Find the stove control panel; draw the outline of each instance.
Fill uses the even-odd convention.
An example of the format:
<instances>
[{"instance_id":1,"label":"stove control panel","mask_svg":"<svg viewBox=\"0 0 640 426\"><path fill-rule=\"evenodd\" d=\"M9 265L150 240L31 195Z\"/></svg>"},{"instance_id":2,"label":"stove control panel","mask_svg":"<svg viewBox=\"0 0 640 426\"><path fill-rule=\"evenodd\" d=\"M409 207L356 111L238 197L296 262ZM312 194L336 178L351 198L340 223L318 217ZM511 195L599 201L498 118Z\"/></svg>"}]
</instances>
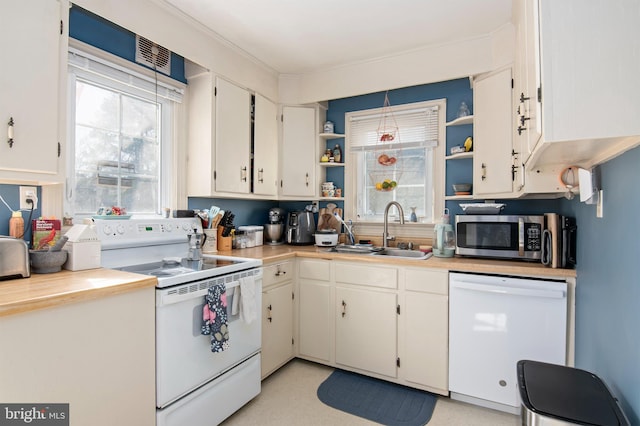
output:
<instances>
[{"instance_id":1,"label":"stove control panel","mask_svg":"<svg viewBox=\"0 0 640 426\"><path fill-rule=\"evenodd\" d=\"M188 235L195 232L202 233L202 226L199 218L129 218L131 219L117 220L93 219L93 224L103 249L144 246L148 245L181 243L188 241Z\"/></svg>"}]
</instances>

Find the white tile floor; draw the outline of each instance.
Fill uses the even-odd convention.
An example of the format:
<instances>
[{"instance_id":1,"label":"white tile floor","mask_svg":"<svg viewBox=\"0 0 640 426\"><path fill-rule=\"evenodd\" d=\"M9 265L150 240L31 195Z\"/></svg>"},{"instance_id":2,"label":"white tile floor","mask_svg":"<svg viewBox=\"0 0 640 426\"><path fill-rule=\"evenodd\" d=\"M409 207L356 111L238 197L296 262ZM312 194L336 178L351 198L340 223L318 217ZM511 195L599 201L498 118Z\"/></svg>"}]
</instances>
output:
<instances>
[{"instance_id":1,"label":"white tile floor","mask_svg":"<svg viewBox=\"0 0 640 426\"><path fill-rule=\"evenodd\" d=\"M295 359L262 382L261 394L225 421L223 425L227 426L240 425L280 426L289 425L339 425L344 426L377 424L362 418L348 414L330 407L321 402L316 395L317 387L334 371L330 367ZM521 424L520 417L456 401L443 397L439 397L432 418L427 425L432 426L516 426Z\"/></svg>"}]
</instances>

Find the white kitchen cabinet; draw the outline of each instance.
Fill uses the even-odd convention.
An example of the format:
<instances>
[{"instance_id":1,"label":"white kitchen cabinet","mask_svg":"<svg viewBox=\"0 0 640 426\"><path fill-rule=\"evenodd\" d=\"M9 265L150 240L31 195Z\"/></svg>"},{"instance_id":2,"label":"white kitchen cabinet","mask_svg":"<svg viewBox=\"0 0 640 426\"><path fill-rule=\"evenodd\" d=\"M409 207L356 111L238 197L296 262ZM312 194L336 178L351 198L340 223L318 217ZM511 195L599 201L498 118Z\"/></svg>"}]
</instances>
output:
<instances>
[{"instance_id":1,"label":"white kitchen cabinet","mask_svg":"<svg viewBox=\"0 0 640 426\"><path fill-rule=\"evenodd\" d=\"M254 103L254 138L253 161L253 193L260 195L276 196L278 187L278 150L277 127L277 105L259 94L256 93Z\"/></svg>"},{"instance_id":2,"label":"white kitchen cabinet","mask_svg":"<svg viewBox=\"0 0 640 426\"><path fill-rule=\"evenodd\" d=\"M221 78L216 78L215 111L215 192L224 192L248 194L250 190L251 156L251 95L248 91L233 84Z\"/></svg>"},{"instance_id":3,"label":"white kitchen cabinet","mask_svg":"<svg viewBox=\"0 0 640 426\"><path fill-rule=\"evenodd\" d=\"M636 101L640 96L640 81L637 77L637 53L640 49L640 27L636 24L640 6L636 0L620 0L614 4L605 0L590 0L586 2L560 2L551 0L525 1L524 18L525 46L518 45L517 49L525 49L527 69L535 71L536 52L539 51L540 85L532 93L533 83L527 83L528 92L524 96L540 102L541 114L537 123L535 115L525 117L525 127L536 128L540 124L542 136L531 149L531 155L524 161L530 171L538 165L557 164L576 165L587 168L606 161L640 143L640 104ZM536 27L535 20L537 13L540 19ZM533 113L533 106L527 110L528 114ZM536 138L529 136L530 144ZM539 37L534 33L537 28ZM537 40L539 49L534 45ZM528 74L527 80L533 81Z\"/></svg>"},{"instance_id":4,"label":"white kitchen cabinet","mask_svg":"<svg viewBox=\"0 0 640 426\"><path fill-rule=\"evenodd\" d=\"M7 403L57 402L70 404L71 424L103 426L120 425L154 425L156 420L155 361L155 288L149 287L138 290L21 313L3 317L0 321L0 339L3 343L0 358L0 401ZM47 329L34 335L34 330L42 330L45 324Z\"/></svg>"},{"instance_id":5,"label":"white kitchen cabinet","mask_svg":"<svg viewBox=\"0 0 640 426\"><path fill-rule=\"evenodd\" d=\"M288 261L265 266L262 281L263 288L262 295L262 345L261 368L263 379L293 358L293 261Z\"/></svg>"},{"instance_id":6,"label":"white kitchen cabinet","mask_svg":"<svg viewBox=\"0 0 640 426\"><path fill-rule=\"evenodd\" d=\"M315 166L318 160L316 156L317 120L317 107L310 107L284 106L282 110L282 132L281 195L287 197L315 197L317 192Z\"/></svg>"},{"instance_id":7,"label":"white kitchen cabinet","mask_svg":"<svg viewBox=\"0 0 640 426\"><path fill-rule=\"evenodd\" d=\"M5 2L0 19L0 50L3 56L3 64L0 68L0 118L3 137L0 146L0 179L40 182L62 182L64 164L60 159L62 147L58 144L64 132L59 133L59 123L64 121L65 102L59 102L66 92L66 77L67 15L61 12L69 2L48 0ZM13 146L7 142L9 120L13 120ZM65 61L61 60L63 50Z\"/></svg>"},{"instance_id":8,"label":"white kitchen cabinet","mask_svg":"<svg viewBox=\"0 0 640 426\"><path fill-rule=\"evenodd\" d=\"M254 100L252 113L252 93L212 74L205 70L192 70L187 66L188 73L192 72L194 76L188 76L190 92L187 107L189 111L188 120L189 139L188 150L188 188L190 196L206 196L221 195L246 198L257 196L272 198L277 196L278 151L277 124L277 105L258 94L253 95Z\"/></svg>"},{"instance_id":9,"label":"white kitchen cabinet","mask_svg":"<svg viewBox=\"0 0 640 426\"><path fill-rule=\"evenodd\" d=\"M299 296L298 300L299 320L298 352L300 357L314 361L325 363L329 365L334 362L334 308L333 304L334 290L330 277L331 260L301 259L298 262L298 274Z\"/></svg>"},{"instance_id":10,"label":"white kitchen cabinet","mask_svg":"<svg viewBox=\"0 0 640 426\"><path fill-rule=\"evenodd\" d=\"M389 377L396 378L397 346L397 294L393 292L387 292L362 288L355 288L339 286L336 290L336 328L335 332L336 344L336 364L367 371Z\"/></svg>"},{"instance_id":11,"label":"white kitchen cabinet","mask_svg":"<svg viewBox=\"0 0 640 426\"><path fill-rule=\"evenodd\" d=\"M478 79L474 81L474 125L473 188L474 196L482 198L499 194L510 194L513 190L514 177L512 166L518 171L518 166L513 164L511 115L512 109L512 85L511 68L506 68Z\"/></svg>"},{"instance_id":12,"label":"white kitchen cabinet","mask_svg":"<svg viewBox=\"0 0 640 426\"><path fill-rule=\"evenodd\" d=\"M446 270L432 270L421 268L404 268L405 290L402 296L399 329L399 337L400 377L410 383L414 383L428 387L431 391L446 395L448 391L448 275Z\"/></svg>"}]
</instances>

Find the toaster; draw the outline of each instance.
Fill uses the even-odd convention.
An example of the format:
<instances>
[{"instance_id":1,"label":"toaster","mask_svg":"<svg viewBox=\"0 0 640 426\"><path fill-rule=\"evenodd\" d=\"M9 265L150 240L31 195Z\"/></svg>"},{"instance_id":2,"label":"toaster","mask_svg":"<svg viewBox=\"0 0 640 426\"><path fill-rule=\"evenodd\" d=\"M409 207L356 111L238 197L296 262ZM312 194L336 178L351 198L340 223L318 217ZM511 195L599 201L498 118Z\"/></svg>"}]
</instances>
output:
<instances>
[{"instance_id":1,"label":"toaster","mask_svg":"<svg viewBox=\"0 0 640 426\"><path fill-rule=\"evenodd\" d=\"M0 236L0 280L19 278L26 278L30 276L30 267L28 246L24 240L5 236Z\"/></svg>"}]
</instances>

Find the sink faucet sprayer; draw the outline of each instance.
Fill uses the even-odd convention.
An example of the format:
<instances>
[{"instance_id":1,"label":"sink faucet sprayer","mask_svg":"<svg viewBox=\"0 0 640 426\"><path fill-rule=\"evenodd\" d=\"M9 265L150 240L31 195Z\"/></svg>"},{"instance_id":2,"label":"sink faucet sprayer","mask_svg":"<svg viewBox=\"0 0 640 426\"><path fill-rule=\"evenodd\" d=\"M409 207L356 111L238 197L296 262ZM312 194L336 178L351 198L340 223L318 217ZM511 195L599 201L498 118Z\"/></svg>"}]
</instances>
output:
<instances>
[{"instance_id":1,"label":"sink faucet sprayer","mask_svg":"<svg viewBox=\"0 0 640 426\"><path fill-rule=\"evenodd\" d=\"M386 248L388 247L388 241L396 240L394 236L389 236L388 231L388 216L389 210L392 205L395 205L399 213L400 224L404 224L404 213L402 207L399 203L395 201L390 201L386 206L384 212L384 216L383 239L383 247Z\"/></svg>"},{"instance_id":2,"label":"sink faucet sprayer","mask_svg":"<svg viewBox=\"0 0 640 426\"><path fill-rule=\"evenodd\" d=\"M334 215L339 222L344 226L346 234L348 244L353 245L355 244L355 237L353 233L353 224L351 220L349 220L349 225L347 225L340 215L338 213L334 213Z\"/></svg>"}]
</instances>

